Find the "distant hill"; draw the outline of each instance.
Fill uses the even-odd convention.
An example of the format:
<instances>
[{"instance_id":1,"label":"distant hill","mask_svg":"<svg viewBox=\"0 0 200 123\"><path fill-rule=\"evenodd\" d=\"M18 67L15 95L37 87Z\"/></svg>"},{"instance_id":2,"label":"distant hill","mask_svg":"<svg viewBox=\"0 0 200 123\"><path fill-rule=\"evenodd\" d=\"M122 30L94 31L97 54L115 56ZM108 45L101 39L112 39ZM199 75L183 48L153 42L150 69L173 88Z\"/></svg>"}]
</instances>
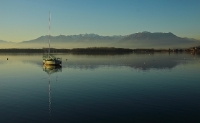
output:
<instances>
[{"instance_id":1,"label":"distant hill","mask_svg":"<svg viewBox=\"0 0 200 123\"><path fill-rule=\"evenodd\" d=\"M0 43L5 43L7 41L0 40Z\"/></svg>"},{"instance_id":2,"label":"distant hill","mask_svg":"<svg viewBox=\"0 0 200 123\"><path fill-rule=\"evenodd\" d=\"M16 43L8 41L0 40L0 48L12 48Z\"/></svg>"},{"instance_id":3,"label":"distant hill","mask_svg":"<svg viewBox=\"0 0 200 123\"><path fill-rule=\"evenodd\" d=\"M198 46L200 43L200 41L192 39L186 38L182 38L177 36L170 32L168 33L163 33L159 32L155 33L145 32L140 32L138 33L137 33L125 36L125 37L118 42L118 45L124 47L141 48L186 48L194 46ZM126 45L129 44L129 46Z\"/></svg>"},{"instance_id":4,"label":"distant hill","mask_svg":"<svg viewBox=\"0 0 200 123\"><path fill-rule=\"evenodd\" d=\"M107 46L117 42L117 41L121 40L124 36L102 36L95 34L80 34L78 35L70 35L66 36L64 35L54 36L50 36L50 40L51 44L52 47L61 48L80 48L93 47L97 46L95 47ZM48 47L48 42L49 36L45 35L47 36L42 36L36 39L28 41L24 41L20 43L18 43L18 47L27 47L31 46L42 47Z\"/></svg>"},{"instance_id":5,"label":"distant hill","mask_svg":"<svg viewBox=\"0 0 200 123\"><path fill-rule=\"evenodd\" d=\"M123 36L119 35L113 36L102 36L95 34L88 34L70 35L66 36L64 35L54 36L50 36L51 47L60 48L68 48L66 49L75 48L98 47L109 47L130 48L180 48L186 48L196 46L200 46L200 41L194 39L184 38L179 37L170 32L168 33L157 32L155 33L148 32L144 31L146 32L141 32ZM13 47L18 48L39 48L48 47L48 41L49 37L46 35L47 36L42 36L32 40L27 41L23 41L19 43L11 43ZM5 41L0 41L2 47L4 42L6 45Z\"/></svg>"},{"instance_id":6,"label":"distant hill","mask_svg":"<svg viewBox=\"0 0 200 123\"><path fill-rule=\"evenodd\" d=\"M63 35L55 36L50 36L50 39L52 43L56 42L57 43L80 43L84 42L95 43L112 42L114 40L118 40L123 38L123 36L100 36L96 34L82 34L78 35L71 35L67 36ZM33 40L28 41L24 41L20 43L41 43L48 42L49 36L42 36L38 38Z\"/></svg>"}]
</instances>

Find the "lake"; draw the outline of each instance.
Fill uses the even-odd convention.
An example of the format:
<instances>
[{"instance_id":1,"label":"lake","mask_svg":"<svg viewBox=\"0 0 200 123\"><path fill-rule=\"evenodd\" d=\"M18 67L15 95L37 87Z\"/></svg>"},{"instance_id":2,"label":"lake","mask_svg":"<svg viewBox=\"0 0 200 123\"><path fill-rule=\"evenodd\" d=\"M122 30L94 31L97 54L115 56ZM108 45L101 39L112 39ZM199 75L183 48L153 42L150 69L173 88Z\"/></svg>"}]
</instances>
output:
<instances>
[{"instance_id":1,"label":"lake","mask_svg":"<svg viewBox=\"0 0 200 123\"><path fill-rule=\"evenodd\" d=\"M32 123L40 123L44 122L53 123L59 122L68 123L152 123L182 123L186 122L191 123L200 123L200 55L187 53L137 53L116 55L90 55L84 54L80 55L76 54L57 54L57 56L62 57L62 67L47 66L43 66L42 61L42 54L16 54L0 54L0 67L1 71L0 90L0 123L10 123L14 122L23 123L27 122Z\"/></svg>"}]
</instances>

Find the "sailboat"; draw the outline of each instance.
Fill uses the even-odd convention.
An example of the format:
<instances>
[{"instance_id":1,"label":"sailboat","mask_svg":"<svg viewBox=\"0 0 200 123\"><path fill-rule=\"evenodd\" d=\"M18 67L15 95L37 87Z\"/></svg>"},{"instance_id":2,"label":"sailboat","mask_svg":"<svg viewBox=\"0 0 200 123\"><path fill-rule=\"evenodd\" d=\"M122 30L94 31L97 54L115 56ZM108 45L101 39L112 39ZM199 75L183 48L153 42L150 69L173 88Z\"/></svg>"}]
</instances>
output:
<instances>
[{"instance_id":1,"label":"sailboat","mask_svg":"<svg viewBox=\"0 0 200 123\"><path fill-rule=\"evenodd\" d=\"M50 25L51 15L49 11L49 34L48 38L49 36L48 44L49 42L48 53L47 55L43 55L43 64L46 65L61 65L62 63L62 58L55 57L53 54L50 54Z\"/></svg>"}]
</instances>

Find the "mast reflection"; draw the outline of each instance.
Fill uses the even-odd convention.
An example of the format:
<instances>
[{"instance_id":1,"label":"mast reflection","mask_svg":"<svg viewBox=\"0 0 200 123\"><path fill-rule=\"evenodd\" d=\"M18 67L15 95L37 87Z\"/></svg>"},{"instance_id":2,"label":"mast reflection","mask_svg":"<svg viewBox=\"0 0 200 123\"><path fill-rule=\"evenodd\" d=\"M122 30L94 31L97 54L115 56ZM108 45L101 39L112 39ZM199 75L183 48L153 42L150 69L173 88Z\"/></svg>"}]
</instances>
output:
<instances>
[{"instance_id":1,"label":"mast reflection","mask_svg":"<svg viewBox=\"0 0 200 123\"><path fill-rule=\"evenodd\" d=\"M49 96L49 114L51 117L51 84L50 86L51 82L50 75L57 72L62 72L62 66L58 65L43 65L43 71L44 71L49 75L48 80L48 90L49 94L48 92ZM57 82L57 78L56 76L56 80Z\"/></svg>"}]
</instances>

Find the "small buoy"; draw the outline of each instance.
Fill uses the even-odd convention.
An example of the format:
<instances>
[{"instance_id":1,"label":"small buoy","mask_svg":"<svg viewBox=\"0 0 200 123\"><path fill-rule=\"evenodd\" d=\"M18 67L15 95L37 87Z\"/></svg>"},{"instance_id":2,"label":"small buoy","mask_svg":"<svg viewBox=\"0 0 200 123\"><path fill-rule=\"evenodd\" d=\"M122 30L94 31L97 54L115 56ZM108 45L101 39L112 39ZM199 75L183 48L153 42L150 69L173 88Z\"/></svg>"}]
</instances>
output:
<instances>
[{"instance_id":1,"label":"small buoy","mask_svg":"<svg viewBox=\"0 0 200 123\"><path fill-rule=\"evenodd\" d=\"M7 59L8 61L8 58Z\"/></svg>"},{"instance_id":2,"label":"small buoy","mask_svg":"<svg viewBox=\"0 0 200 123\"><path fill-rule=\"evenodd\" d=\"M66 60L67 60L67 59L66 58Z\"/></svg>"}]
</instances>

